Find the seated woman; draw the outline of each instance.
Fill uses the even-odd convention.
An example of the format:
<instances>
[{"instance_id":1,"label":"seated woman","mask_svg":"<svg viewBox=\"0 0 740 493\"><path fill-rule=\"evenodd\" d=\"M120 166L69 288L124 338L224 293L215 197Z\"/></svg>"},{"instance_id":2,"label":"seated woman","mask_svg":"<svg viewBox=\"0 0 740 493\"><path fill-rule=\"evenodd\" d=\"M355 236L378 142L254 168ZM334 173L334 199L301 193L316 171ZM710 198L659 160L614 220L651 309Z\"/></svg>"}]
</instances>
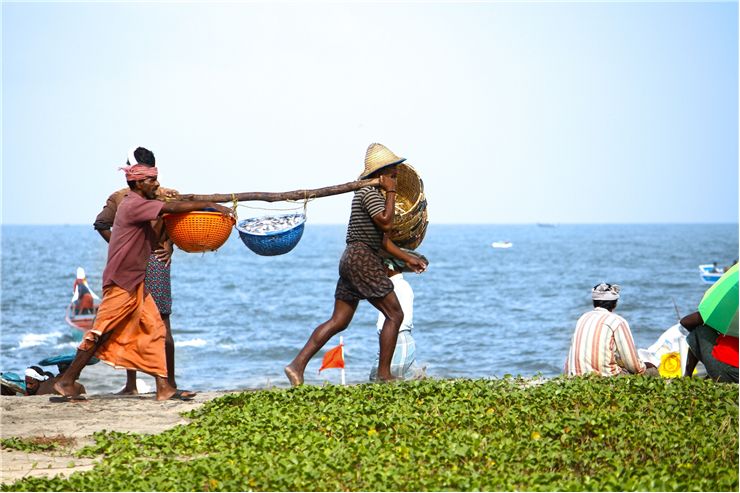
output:
<instances>
[{"instance_id":1,"label":"seated woman","mask_svg":"<svg viewBox=\"0 0 740 493\"><path fill-rule=\"evenodd\" d=\"M738 383L738 338L720 333L711 327L705 324L699 312L695 312L682 318L679 323L690 332L686 339L689 347L685 375L690 378L699 360L705 365L708 375L717 382Z\"/></svg>"}]
</instances>

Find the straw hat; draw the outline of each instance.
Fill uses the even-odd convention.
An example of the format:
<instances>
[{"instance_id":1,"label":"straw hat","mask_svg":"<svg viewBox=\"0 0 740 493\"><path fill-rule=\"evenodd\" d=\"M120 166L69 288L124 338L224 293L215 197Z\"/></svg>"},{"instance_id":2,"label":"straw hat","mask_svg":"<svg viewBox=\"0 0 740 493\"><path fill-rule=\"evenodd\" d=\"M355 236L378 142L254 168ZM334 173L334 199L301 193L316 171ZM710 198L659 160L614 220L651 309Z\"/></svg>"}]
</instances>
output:
<instances>
[{"instance_id":1,"label":"straw hat","mask_svg":"<svg viewBox=\"0 0 740 493\"><path fill-rule=\"evenodd\" d=\"M388 166L400 164L406 160L403 158L399 157L383 145L378 143L371 143L366 152L365 163L365 168L359 178L364 179L376 171Z\"/></svg>"}]
</instances>

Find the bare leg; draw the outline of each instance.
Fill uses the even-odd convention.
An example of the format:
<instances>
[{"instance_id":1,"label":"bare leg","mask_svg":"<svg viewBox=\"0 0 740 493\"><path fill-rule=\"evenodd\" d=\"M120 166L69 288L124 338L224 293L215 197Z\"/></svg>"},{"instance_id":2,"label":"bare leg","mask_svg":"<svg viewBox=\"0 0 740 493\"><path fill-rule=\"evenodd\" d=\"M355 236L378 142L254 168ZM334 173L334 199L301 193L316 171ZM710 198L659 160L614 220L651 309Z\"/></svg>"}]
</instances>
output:
<instances>
[{"instance_id":1,"label":"bare leg","mask_svg":"<svg viewBox=\"0 0 740 493\"><path fill-rule=\"evenodd\" d=\"M392 292L380 299L369 300L385 317L385 321L380 336L380 349L377 379L383 381L388 381L397 379L391 374L391 364L398 336L398 332L403 319L403 312L395 292Z\"/></svg>"},{"instance_id":2,"label":"bare leg","mask_svg":"<svg viewBox=\"0 0 740 493\"><path fill-rule=\"evenodd\" d=\"M358 305L357 301L351 303L340 300L335 300L334 310L330 319L316 327L304 346L294 359L284 370L292 386L297 386L302 384L304 380L303 374L308 363L313 356L335 335L346 328L350 323Z\"/></svg>"},{"instance_id":3,"label":"bare leg","mask_svg":"<svg viewBox=\"0 0 740 493\"><path fill-rule=\"evenodd\" d=\"M85 350L78 349L75 358L59 379L54 383L53 388L61 395L69 397L79 395L80 387L76 381L79 377L82 370L87 364L93 356L98 347L105 342L111 333L106 333L96 339L93 345Z\"/></svg>"},{"instance_id":4,"label":"bare leg","mask_svg":"<svg viewBox=\"0 0 740 493\"><path fill-rule=\"evenodd\" d=\"M172 387L177 388L175 377L175 349L174 340L171 332L170 319L170 314L160 314L166 328L165 345L165 355L168 374L168 382ZM132 370L127 370L126 375L127 377L125 387L115 395L137 395L138 393L136 382L136 371Z\"/></svg>"},{"instance_id":5,"label":"bare leg","mask_svg":"<svg viewBox=\"0 0 740 493\"><path fill-rule=\"evenodd\" d=\"M698 362L698 358L694 355L693 351L689 348L687 355L685 371L684 377L692 377L695 368Z\"/></svg>"},{"instance_id":6,"label":"bare leg","mask_svg":"<svg viewBox=\"0 0 740 493\"><path fill-rule=\"evenodd\" d=\"M126 383L124 388L120 391L114 395L137 395L138 391L136 381L136 376L137 372L134 370L126 370Z\"/></svg>"},{"instance_id":7,"label":"bare leg","mask_svg":"<svg viewBox=\"0 0 740 493\"><path fill-rule=\"evenodd\" d=\"M165 349L166 364L168 372L168 382L172 387L177 388L177 385L175 375L175 345L170 323L170 314L162 314L161 317L166 328Z\"/></svg>"},{"instance_id":8,"label":"bare leg","mask_svg":"<svg viewBox=\"0 0 740 493\"><path fill-rule=\"evenodd\" d=\"M156 400L160 401L168 399L174 395L176 391L176 388L172 387L169 383L168 379L159 376L155 376L156 388Z\"/></svg>"}]
</instances>

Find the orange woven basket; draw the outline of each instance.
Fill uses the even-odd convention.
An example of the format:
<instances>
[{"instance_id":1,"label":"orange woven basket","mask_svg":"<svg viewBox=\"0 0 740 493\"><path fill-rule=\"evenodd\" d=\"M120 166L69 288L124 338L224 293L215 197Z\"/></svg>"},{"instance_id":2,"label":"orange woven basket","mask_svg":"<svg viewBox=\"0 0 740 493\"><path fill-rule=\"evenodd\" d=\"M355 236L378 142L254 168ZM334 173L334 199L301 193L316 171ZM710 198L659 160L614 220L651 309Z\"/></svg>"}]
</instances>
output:
<instances>
[{"instance_id":1,"label":"orange woven basket","mask_svg":"<svg viewBox=\"0 0 740 493\"><path fill-rule=\"evenodd\" d=\"M191 253L214 251L223 245L229 237L235 222L234 218L224 216L219 212L197 211L187 213L165 214L163 218L168 235L181 250Z\"/></svg>"}]
</instances>

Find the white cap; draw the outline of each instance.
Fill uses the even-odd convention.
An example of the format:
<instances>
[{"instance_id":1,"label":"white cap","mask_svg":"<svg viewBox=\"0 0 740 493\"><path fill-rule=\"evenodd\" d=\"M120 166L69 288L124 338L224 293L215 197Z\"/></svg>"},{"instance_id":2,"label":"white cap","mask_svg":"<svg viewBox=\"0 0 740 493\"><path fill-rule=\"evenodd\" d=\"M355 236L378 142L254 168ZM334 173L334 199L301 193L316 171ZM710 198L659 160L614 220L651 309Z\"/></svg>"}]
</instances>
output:
<instances>
[{"instance_id":1,"label":"white cap","mask_svg":"<svg viewBox=\"0 0 740 493\"><path fill-rule=\"evenodd\" d=\"M76 273L77 280L78 279L85 279L86 277L84 269L82 267L78 267Z\"/></svg>"},{"instance_id":2,"label":"white cap","mask_svg":"<svg viewBox=\"0 0 740 493\"><path fill-rule=\"evenodd\" d=\"M45 381L50 378L46 375L42 375L32 368L27 368L25 371L25 376L32 378L39 381Z\"/></svg>"}]
</instances>

